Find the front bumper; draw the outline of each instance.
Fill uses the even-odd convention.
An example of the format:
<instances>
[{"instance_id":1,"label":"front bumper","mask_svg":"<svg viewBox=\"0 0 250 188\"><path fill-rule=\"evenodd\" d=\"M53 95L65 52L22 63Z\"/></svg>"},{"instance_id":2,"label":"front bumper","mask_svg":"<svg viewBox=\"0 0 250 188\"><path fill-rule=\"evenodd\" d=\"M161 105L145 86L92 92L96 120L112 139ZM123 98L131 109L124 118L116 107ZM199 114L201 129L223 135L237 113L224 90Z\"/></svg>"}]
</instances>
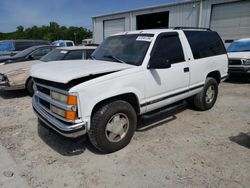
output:
<instances>
[{"instance_id":1,"label":"front bumper","mask_svg":"<svg viewBox=\"0 0 250 188\"><path fill-rule=\"evenodd\" d=\"M49 127L51 128L60 134L66 137L68 137L75 138L83 135L86 134L87 123L85 122L83 122L75 124L69 124L71 125L61 122L63 121L59 120L48 113L39 106L38 98L34 95L32 101L33 108L39 119Z\"/></svg>"},{"instance_id":2,"label":"front bumper","mask_svg":"<svg viewBox=\"0 0 250 188\"><path fill-rule=\"evenodd\" d=\"M250 66L246 66L240 65L242 66L229 66L228 71L229 74L250 74Z\"/></svg>"},{"instance_id":3,"label":"front bumper","mask_svg":"<svg viewBox=\"0 0 250 188\"><path fill-rule=\"evenodd\" d=\"M25 89L25 85L11 85L8 80L4 81L1 81L0 84L0 90L14 90Z\"/></svg>"}]
</instances>

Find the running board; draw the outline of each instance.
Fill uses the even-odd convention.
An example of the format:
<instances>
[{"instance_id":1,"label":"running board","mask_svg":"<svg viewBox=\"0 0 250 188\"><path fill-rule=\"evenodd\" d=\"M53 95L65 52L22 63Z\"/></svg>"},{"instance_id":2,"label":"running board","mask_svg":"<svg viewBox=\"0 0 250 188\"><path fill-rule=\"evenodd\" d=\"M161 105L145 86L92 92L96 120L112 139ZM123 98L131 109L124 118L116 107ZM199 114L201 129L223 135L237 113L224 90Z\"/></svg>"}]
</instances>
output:
<instances>
[{"instance_id":1,"label":"running board","mask_svg":"<svg viewBox=\"0 0 250 188\"><path fill-rule=\"evenodd\" d=\"M173 115L183 110L184 110L187 105L187 103L185 100L183 101L169 105L163 108L150 112L140 116L138 119L137 129L140 131L142 131L153 127L163 122L166 122L176 119Z\"/></svg>"}]
</instances>

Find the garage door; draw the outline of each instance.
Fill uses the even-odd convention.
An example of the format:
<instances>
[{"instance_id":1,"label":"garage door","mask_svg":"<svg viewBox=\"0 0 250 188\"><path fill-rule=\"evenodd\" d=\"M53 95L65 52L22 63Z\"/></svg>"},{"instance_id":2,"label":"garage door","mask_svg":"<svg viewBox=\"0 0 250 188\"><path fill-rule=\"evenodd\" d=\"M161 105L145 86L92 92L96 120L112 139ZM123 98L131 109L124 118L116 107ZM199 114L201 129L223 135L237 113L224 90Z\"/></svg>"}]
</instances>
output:
<instances>
[{"instance_id":1,"label":"garage door","mask_svg":"<svg viewBox=\"0 0 250 188\"><path fill-rule=\"evenodd\" d=\"M125 30L125 18L120 18L122 19L106 20L104 22L104 39L113 34L119 33L120 32L124 32Z\"/></svg>"},{"instance_id":2,"label":"garage door","mask_svg":"<svg viewBox=\"0 0 250 188\"><path fill-rule=\"evenodd\" d=\"M230 43L230 41L237 39L243 38L250 37L250 1L240 1L242 2L228 3L215 5L214 4L212 8L211 23L211 28L219 33L225 43Z\"/></svg>"}]
</instances>

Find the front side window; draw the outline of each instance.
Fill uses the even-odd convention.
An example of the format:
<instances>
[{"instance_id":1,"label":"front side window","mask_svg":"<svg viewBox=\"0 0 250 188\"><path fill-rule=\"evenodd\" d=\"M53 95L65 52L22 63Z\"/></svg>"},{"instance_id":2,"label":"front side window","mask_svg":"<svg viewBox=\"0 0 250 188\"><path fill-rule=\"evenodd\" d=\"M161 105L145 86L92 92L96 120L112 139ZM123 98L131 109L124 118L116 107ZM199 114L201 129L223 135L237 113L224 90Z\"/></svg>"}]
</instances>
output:
<instances>
[{"instance_id":1,"label":"front side window","mask_svg":"<svg viewBox=\"0 0 250 188\"><path fill-rule=\"evenodd\" d=\"M250 51L250 38L249 40L245 39L246 40L241 40L235 41L232 43L230 45L227 49L228 52L239 52Z\"/></svg>"},{"instance_id":2,"label":"front side window","mask_svg":"<svg viewBox=\"0 0 250 188\"><path fill-rule=\"evenodd\" d=\"M156 46L154 50L154 57L157 58L167 60L172 64L174 63L183 62L184 60L184 56L182 46L179 38L177 34L173 35L169 35L161 36L157 42L156 41Z\"/></svg>"},{"instance_id":3,"label":"front side window","mask_svg":"<svg viewBox=\"0 0 250 188\"><path fill-rule=\"evenodd\" d=\"M130 34L126 35L121 35L108 37L94 52L92 55L93 58L98 60L111 61L116 62L125 63L138 66L142 64L143 61L149 46L154 35L152 34Z\"/></svg>"},{"instance_id":4,"label":"front side window","mask_svg":"<svg viewBox=\"0 0 250 188\"><path fill-rule=\"evenodd\" d=\"M184 31L185 34L190 45L194 58L195 59L205 58L207 57L219 55L224 54L226 54L226 51L223 43L217 32L209 31Z\"/></svg>"}]
</instances>

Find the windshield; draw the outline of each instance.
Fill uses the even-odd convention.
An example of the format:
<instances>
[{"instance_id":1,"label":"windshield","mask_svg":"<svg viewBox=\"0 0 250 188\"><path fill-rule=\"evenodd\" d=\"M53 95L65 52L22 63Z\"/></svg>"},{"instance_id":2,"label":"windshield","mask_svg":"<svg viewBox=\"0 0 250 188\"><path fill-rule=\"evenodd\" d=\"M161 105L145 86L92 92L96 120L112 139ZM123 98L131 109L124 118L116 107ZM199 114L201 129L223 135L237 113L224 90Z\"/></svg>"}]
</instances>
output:
<instances>
[{"instance_id":1,"label":"windshield","mask_svg":"<svg viewBox=\"0 0 250 188\"><path fill-rule=\"evenodd\" d=\"M30 47L26 49L22 51L21 51L12 57L18 57L16 58L23 57L24 57L28 55L36 49L36 47Z\"/></svg>"},{"instance_id":2,"label":"windshield","mask_svg":"<svg viewBox=\"0 0 250 188\"><path fill-rule=\"evenodd\" d=\"M250 40L237 40L239 41L235 41L232 43L231 44L227 49L228 52L237 52L250 51Z\"/></svg>"},{"instance_id":3,"label":"windshield","mask_svg":"<svg viewBox=\"0 0 250 188\"><path fill-rule=\"evenodd\" d=\"M41 58L40 60L45 62L52 61L60 60L64 59L64 58L68 53L70 51L58 49L55 49L53 50L49 53Z\"/></svg>"},{"instance_id":4,"label":"windshield","mask_svg":"<svg viewBox=\"0 0 250 188\"><path fill-rule=\"evenodd\" d=\"M142 64L144 58L152 39L154 35L152 34L127 34L129 35L125 35L113 36L109 37L96 49L92 55L93 59L109 61L124 63L125 63L138 66Z\"/></svg>"},{"instance_id":5,"label":"windshield","mask_svg":"<svg viewBox=\"0 0 250 188\"><path fill-rule=\"evenodd\" d=\"M10 41L0 41L0 51L13 51L14 49L13 43Z\"/></svg>"}]
</instances>

